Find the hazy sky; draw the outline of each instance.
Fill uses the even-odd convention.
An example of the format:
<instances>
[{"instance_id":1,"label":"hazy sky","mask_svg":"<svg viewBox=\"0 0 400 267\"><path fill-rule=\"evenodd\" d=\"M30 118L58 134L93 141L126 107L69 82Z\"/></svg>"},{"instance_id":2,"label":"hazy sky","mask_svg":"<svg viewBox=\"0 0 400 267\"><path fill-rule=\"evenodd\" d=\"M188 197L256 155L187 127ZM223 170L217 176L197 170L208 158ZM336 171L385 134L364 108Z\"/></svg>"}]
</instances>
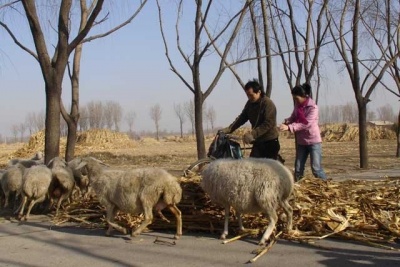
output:
<instances>
[{"instance_id":1,"label":"hazy sky","mask_svg":"<svg viewBox=\"0 0 400 267\"><path fill-rule=\"evenodd\" d=\"M103 101L112 100L120 103L125 112L133 110L137 115L134 127L136 131L155 129L149 115L150 107L159 103L162 109L161 128L170 131L179 129L179 122L173 110L173 105L189 101L194 96L170 69L166 59L159 29L157 10L154 1L150 1L139 16L128 26L108 37L85 44L83 50L81 73L80 104L84 104L94 100ZM1 94L0 117L0 135L11 136L11 126L24 122L28 112L38 112L45 109L45 95L43 78L37 61L30 55L16 46L2 28L0 28L0 90ZM216 111L216 126L226 127L241 112L246 100L246 96L228 69L206 102L207 106L213 106ZM338 68L327 61L326 66L327 78L323 80L319 105L336 105L351 102L355 103L354 93L350 86L347 73L338 74ZM283 78L282 69L275 63L272 99L276 104L278 112L278 122L289 116L292 109L292 101L287 84ZM367 107L374 109L383 105L391 105L397 113L399 106L398 99L378 86L372 97L372 101ZM30 33L25 20L21 18L13 21L18 28L18 36L24 44L33 49ZM209 84L211 66L215 67L216 62L209 59L207 64L202 65L201 77L204 88ZM252 70L255 64L251 63L242 67L240 73L244 81L254 78L256 73ZM70 88L64 88L63 93L64 104L68 104L70 100ZM193 41L190 33L180 37L189 47ZM190 82L190 75L184 64L177 64ZM166 11L166 21L174 18L172 10ZM190 19L185 25L188 29L194 25ZM185 123L185 131L190 129L189 121ZM127 129L126 122L122 122L122 131ZM177 63L182 60L177 56L173 56ZM170 27L165 30L169 33L175 29ZM169 35L173 45L173 35ZM111 20L110 25L117 21Z\"/></svg>"}]
</instances>

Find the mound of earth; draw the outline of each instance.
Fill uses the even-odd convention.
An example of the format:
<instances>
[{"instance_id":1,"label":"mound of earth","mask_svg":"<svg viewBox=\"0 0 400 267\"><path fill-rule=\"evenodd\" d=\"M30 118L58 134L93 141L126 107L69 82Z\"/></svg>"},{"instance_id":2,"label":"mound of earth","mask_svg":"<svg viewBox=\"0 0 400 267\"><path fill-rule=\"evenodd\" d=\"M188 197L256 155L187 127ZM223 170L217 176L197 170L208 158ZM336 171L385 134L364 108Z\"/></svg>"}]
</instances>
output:
<instances>
[{"instance_id":1,"label":"mound of earth","mask_svg":"<svg viewBox=\"0 0 400 267\"><path fill-rule=\"evenodd\" d=\"M328 124L321 127L321 133L323 140L327 142L334 141L351 141L358 140L359 133L359 129L358 125L353 124L349 124L343 123L345 124ZM374 126L367 126L367 140L372 140L385 139L396 140L396 133L392 130L384 127Z\"/></svg>"}]
</instances>

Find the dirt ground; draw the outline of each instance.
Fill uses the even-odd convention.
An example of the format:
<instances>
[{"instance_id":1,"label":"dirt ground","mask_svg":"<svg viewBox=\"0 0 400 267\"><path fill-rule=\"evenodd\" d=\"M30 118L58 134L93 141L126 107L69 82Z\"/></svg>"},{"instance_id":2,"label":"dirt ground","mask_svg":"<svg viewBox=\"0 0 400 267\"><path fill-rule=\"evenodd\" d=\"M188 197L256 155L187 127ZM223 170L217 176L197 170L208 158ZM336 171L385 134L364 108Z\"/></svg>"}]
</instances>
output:
<instances>
[{"instance_id":1,"label":"dirt ground","mask_svg":"<svg viewBox=\"0 0 400 267\"><path fill-rule=\"evenodd\" d=\"M148 166L156 166L164 168L179 176L186 167L197 159L196 145L195 141L190 138L183 140L179 138L167 138L160 141L150 138L145 138L140 141L134 141L128 146L119 145L115 149L112 144L105 146L95 146L81 147L77 148L77 155L90 155L99 159L112 166L124 168L132 168ZM357 141L342 141L338 142L323 142L323 166L327 174L336 174L352 172L360 170L359 165L359 153ZM368 145L369 159L369 169L387 169L399 167L400 160L395 157L396 147L396 140L390 139L370 140ZM10 158L14 157L16 152L27 146L26 142L15 144L0 144L0 165L4 167ZM294 139L282 136L280 139L281 147L281 154L286 161L285 165L292 167L294 163ZM211 137L205 141L207 149L211 141ZM245 156L249 156L249 150L245 150ZM307 166L306 174L311 172Z\"/></svg>"}]
</instances>

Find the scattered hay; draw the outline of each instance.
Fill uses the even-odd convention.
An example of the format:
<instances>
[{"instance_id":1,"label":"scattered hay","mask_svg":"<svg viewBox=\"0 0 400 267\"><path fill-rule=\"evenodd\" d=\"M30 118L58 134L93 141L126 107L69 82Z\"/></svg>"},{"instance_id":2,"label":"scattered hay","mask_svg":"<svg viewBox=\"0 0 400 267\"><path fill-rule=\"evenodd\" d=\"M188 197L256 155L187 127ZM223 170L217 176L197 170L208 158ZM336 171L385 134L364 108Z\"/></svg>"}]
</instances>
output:
<instances>
[{"instance_id":1,"label":"scattered hay","mask_svg":"<svg viewBox=\"0 0 400 267\"><path fill-rule=\"evenodd\" d=\"M140 139L140 143L145 144L158 144L161 142L156 140L156 139L148 137L145 137Z\"/></svg>"}]
</instances>

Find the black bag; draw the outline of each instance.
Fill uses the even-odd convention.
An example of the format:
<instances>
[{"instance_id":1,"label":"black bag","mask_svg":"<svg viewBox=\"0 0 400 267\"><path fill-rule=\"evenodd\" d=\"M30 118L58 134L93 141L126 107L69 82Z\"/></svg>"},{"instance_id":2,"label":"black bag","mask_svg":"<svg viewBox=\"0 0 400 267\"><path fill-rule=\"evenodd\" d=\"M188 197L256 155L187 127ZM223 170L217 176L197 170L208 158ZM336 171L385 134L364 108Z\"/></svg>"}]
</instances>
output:
<instances>
[{"instance_id":1,"label":"black bag","mask_svg":"<svg viewBox=\"0 0 400 267\"><path fill-rule=\"evenodd\" d=\"M229 139L225 133L219 132L215 137L209 148L208 154L207 155L208 157L212 157L217 159L222 158L230 158L239 159L243 157L242 151L239 143L235 141Z\"/></svg>"}]
</instances>

